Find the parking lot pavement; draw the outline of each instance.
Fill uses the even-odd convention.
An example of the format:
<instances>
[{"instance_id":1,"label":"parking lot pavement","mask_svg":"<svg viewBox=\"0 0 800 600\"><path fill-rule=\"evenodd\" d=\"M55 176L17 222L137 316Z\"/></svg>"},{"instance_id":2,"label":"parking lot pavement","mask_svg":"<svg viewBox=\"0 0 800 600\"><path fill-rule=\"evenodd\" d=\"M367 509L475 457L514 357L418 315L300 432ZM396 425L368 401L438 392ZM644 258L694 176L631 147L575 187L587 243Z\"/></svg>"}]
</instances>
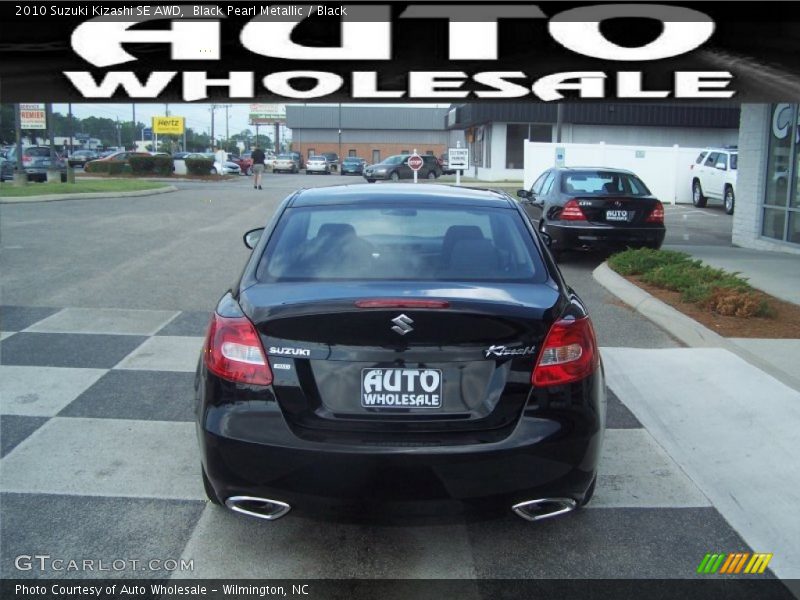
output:
<instances>
[{"instance_id":1,"label":"parking lot pavement","mask_svg":"<svg viewBox=\"0 0 800 600\"><path fill-rule=\"evenodd\" d=\"M2 259L4 304L0 309L0 427L3 518L0 522L0 577L164 577L164 570L125 570L99 573L15 570L14 556L41 552L61 559L192 559L194 570L170 573L176 577L493 577L692 578L705 552L750 551L750 547L690 477L655 425L643 426L640 416L650 396L645 388L628 385L624 364L658 366L653 348L664 348L691 362L693 357L662 331L612 299L590 276L598 260L585 255L563 263L564 275L589 306L604 353L626 352L621 368L609 372L608 430L596 495L587 509L550 521L529 524L512 515L481 521L450 520L437 524L413 524L403 516L380 523L320 522L293 514L271 524L231 513L204 501L192 413L194 368L211 308L247 258L240 234L265 222L284 195L303 185L324 185L351 177L268 176L263 194L253 190L248 178L183 190L164 197L107 202L92 200L5 207L0 232L5 248ZM670 402L669 384L664 384L659 402Z\"/></svg>"},{"instance_id":2,"label":"parking lot pavement","mask_svg":"<svg viewBox=\"0 0 800 600\"><path fill-rule=\"evenodd\" d=\"M322 523L292 515L272 524L233 514L204 501L192 413L194 368L208 314L202 312L90 309L41 310L2 306L15 330L5 332L0 370L3 453L2 577L61 576L65 573L17 572L13 557L38 549L59 557L193 558L194 571L175 574L184 577L539 577L692 577L700 558L711 549L747 550L747 544L726 522L697 487L612 391L609 398L607 436L596 498L586 510L552 522L528 524L513 516L485 521L402 526L402 521L378 524ZM112 573L119 576L159 577L162 571ZM574 560L565 557L564 548L576 548Z\"/></svg>"}]
</instances>

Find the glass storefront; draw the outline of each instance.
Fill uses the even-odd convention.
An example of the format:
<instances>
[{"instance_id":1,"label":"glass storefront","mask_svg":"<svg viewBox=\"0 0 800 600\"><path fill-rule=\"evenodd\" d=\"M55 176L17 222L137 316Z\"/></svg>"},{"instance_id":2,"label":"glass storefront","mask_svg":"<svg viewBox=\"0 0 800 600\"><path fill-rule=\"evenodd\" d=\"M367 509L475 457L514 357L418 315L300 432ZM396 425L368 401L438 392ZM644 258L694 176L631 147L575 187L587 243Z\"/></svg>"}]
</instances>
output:
<instances>
[{"instance_id":1,"label":"glass storefront","mask_svg":"<svg viewBox=\"0 0 800 600\"><path fill-rule=\"evenodd\" d=\"M777 240L800 244L800 105L796 104L781 103L772 105L767 171L763 204L762 235Z\"/></svg>"}]
</instances>

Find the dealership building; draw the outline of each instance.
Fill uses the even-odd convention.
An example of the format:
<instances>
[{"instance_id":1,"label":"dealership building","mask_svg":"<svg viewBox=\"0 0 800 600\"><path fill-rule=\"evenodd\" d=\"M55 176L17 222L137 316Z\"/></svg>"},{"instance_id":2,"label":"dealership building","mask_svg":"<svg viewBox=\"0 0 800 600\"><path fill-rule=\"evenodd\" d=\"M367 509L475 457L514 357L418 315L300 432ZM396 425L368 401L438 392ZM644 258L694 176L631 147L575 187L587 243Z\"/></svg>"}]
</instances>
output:
<instances>
[{"instance_id":1,"label":"dealership building","mask_svg":"<svg viewBox=\"0 0 800 600\"><path fill-rule=\"evenodd\" d=\"M733 243L738 246L800 254L800 104L781 103L777 104L742 104L741 109L741 120L739 140L739 160L736 204L733 219ZM800 278L800 261L797 272Z\"/></svg>"},{"instance_id":2,"label":"dealership building","mask_svg":"<svg viewBox=\"0 0 800 600\"><path fill-rule=\"evenodd\" d=\"M305 157L326 152L336 152L340 157L357 156L375 164L391 155L409 153L415 150L420 154L432 154L437 156L446 153L448 147L455 147L457 141L463 141L463 131L446 129L444 122L449 108L441 108L406 106L363 106L351 105L286 105L286 126L292 130L292 149Z\"/></svg>"}]
</instances>

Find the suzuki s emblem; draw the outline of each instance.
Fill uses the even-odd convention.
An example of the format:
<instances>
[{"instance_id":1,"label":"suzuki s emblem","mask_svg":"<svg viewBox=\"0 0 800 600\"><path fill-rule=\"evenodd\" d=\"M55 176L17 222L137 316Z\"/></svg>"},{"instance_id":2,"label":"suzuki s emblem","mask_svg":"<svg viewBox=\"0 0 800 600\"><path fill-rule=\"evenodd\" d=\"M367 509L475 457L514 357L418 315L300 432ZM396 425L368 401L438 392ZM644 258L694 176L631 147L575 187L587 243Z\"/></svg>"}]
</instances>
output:
<instances>
[{"instance_id":1,"label":"suzuki s emblem","mask_svg":"<svg viewBox=\"0 0 800 600\"><path fill-rule=\"evenodd\" d=\"M413 327L411 327L413 320L404 314L399 315L390 321L395 324L391 329L400 335L405 335L413 331Z\"/></svg>"}]
</instances>

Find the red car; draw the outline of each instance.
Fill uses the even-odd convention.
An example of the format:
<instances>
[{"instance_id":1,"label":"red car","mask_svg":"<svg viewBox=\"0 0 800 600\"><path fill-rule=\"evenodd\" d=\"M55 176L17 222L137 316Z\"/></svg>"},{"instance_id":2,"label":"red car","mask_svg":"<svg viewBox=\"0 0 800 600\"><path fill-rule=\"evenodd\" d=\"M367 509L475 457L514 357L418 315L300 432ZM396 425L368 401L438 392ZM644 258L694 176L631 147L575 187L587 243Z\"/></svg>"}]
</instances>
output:
<instances>
[{"instance_id":1,"label":"red car","mask_svg":"<svg viewBox=\"0 0 800 600\"><path fill-rule=\"evenodd\" d=\"M227 157L228 161L238 164L241 170L241 173L248 176L252 174L252 169L253 163L250 152L245 154L238 156L232 154L228 154Z\"/></svg>"}]
</instances>

